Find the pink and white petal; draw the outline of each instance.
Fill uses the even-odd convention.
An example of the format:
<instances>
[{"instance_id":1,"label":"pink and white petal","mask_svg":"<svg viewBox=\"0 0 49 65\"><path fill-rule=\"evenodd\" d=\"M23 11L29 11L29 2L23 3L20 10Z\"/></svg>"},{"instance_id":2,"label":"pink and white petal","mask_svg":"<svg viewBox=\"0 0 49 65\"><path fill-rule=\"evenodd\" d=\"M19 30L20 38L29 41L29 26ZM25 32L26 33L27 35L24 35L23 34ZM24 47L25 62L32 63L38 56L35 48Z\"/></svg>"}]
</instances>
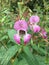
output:
<instances>
[{"instance_id":1,"label":"pink and white petal","mask_svg":"<svg viewBox=\"0 0 49 65\"><path fill-rule=\"evenodd\" d=\"M22 26L20 26L22 30L23 29L25 31L27 31L28 27L28 25L26 21L25 20L21 20L20 23Z\"/></svg>"},{"instance_id":2,"label":"pink and white petal","mask_svg":"<svg viewBox=\"0 0 49 65\"><path fill-rule=\"evenodd\" d=\"M43 38L47 38L47 33L44 28L43 30L42 28L41 35Z\"/></svg>"},{"instance_id":3,"label":"pink and white petal","mask_svg":"<svg viewBox=\"0 0 49 65\"><path fill-rule=\"evenodd\" d=\"M42 29L41 33L43 34L47 34L48 33L44 30L46 29Z\"/></svg>"},{"instance_id":4,"label":"pink and white petal","mask_svg":"<svg viewBox=\"0 0 49 65\"><path fill-rule=\"evenodd\" d=\"M14 25L14 29L17 30L22 30L26 31L28 29L28 25L26 21L24 20L18 20Z\"/></svg>"},{"instance_id":5,"label":"pink and white petal","mask_svg":"<svg viewBox=\"0 0 49 65\"><path fill-rule=\"evenodd\" d=\"M40 26L36 25L33 25L33 31L36 33L40 31Z\"/></svg>"},{"instance_id":6,"label":"pink and white petal","mask_svg":"<svg viewBox=\"0 0 49 65\"><path fill-rule=\"evenodd\" d=\"M20 44L20 36L17 34L14 35L14 41L15 39L16 43Z\"/></svg>"},{"instance_id":7,"label":"pink and white petal","mask_svg":"<svg viewBox=\"0 0 49 65\"><path fill-rule=\"evenodd\" d=\"M30 17L30 23L38 23L40 19L39 16L35 15L34 15Z\"/></svg>"},{"instance_id":8,"label":"pink and white petal","mask_svg":"<svg viewBox=\"0 0 49 65\"><path fill-rule=\"evenodd\" d=\"M14 25L14 29L17 30L19 30L20 26L19 25L19 21L16 21Z\"/></svg>"},{"instance_id":9,"label":"pink and white petal","mask_svg":"<svg viewBox=\"0 0 49 65\"><path fill-rule=\"evenodd\" d=\"M24 37L24 44L26 44L30 41L31 37L31 35L30 34L26 34Z\"/></svg>"}]
</instances>

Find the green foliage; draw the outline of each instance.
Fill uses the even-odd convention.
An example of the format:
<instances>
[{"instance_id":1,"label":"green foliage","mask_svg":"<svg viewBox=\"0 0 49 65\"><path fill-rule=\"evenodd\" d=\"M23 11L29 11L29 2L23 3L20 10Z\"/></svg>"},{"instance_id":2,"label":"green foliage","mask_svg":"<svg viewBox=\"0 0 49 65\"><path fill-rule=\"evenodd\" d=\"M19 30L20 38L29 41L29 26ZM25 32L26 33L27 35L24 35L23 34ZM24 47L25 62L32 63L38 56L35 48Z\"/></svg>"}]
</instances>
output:
<instances>
[{"instance_id":1,"label":"green foliage","mask_svg":"<svg viewBox=\"0 0 49 65\"><path fill-rule=\"evenodd\" d=\"M31 64L35 65L39 65L39 63L35 57L30 51L28 47L24 47L25 56L24 56L26 59L29 65L33 65Z\"/></svg>"},{"instance_id":2,"label":"green foliage","mask_svg":"<svg viewBox=\"0 0 49 65\"><path fill-rule=\"evenodd\" d=\"M8 30L8 35L10 39L10 41L15 42L14 39L14 34L16 34L16 31L12 29L13 30Z\"/></svg>"},{"instance_id":3,"label":"green foliage","mask_svg":"<svg viewBox=\"0 0 49 65\"><path fill-rule=\"evenodd\" d=\"M6 65L7 65L7 64L12 57L16 54L20 47L17 45L15 45L13 46L7 50L3 56L1 64Z\"/></svg>"}]
</instances>

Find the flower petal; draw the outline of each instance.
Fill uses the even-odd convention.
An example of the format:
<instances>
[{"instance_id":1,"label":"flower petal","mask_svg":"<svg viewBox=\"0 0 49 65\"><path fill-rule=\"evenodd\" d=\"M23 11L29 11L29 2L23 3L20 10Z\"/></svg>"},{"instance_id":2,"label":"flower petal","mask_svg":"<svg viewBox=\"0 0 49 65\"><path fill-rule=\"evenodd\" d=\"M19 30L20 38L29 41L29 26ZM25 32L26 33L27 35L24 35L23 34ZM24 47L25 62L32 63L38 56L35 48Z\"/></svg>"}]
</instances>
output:
<instances>
[{"instance_id":1,"label":"flower petal","mask_svg":"<svg viewBox=\"0 0 49 65\"><path fill-rule=\"evenodd\" d=\"M40 31L40 26L36 25L33 25L33 31L36 33Z\"/></svg>"},{"instance_id":2,"label":"flower petal","mask_svg":"<svg viewBox=\"0 0 49 65\"><path fill-rule=\"evenodd\" d=\"M20 36L17 34L14 35L14 41L15 39L16 43L20 44Z\"/></svg>"},{"instance_id":3,"label":"flower petal","mask_svg":"<svg viewBox=\"0 0 49 65\"><path fill-rule=\"evenodd\" d=\"M24 20L19 20L15 22L14 27L15 30L22 30L26 31L28 29L28 25L26 21Z\"/></svg>"},{"instance_id":4,"label":"flower petal","mask_svg":"<svg viewBox=\"0 0 49 65\"><path fill-rule=\"evenodd\" d=\"M31 35L30 34L26 34L24 37L24 44L26 44L30 41L31 37Z\"/></svg>"},{"instance_id":5,"label":"flower petal","mask_svg":"<svg viewBox=\"0 0 49 65\"><path fill-rule=\"evenodd\" d=\"M47 32L43 29L42 28L41 35L43 38L47 38Z\"/></svg>"},{"instance_id":6,"label":"flower petal","mask_svg":"<svg viewBox=\"0 0 49 65\"><path fill-rule=\"evenodd\" d=\"M39 16L35 15L33 15L34 16L31 16L29 21L31 22L29 23L38 23L40 19Z\"/></svg>"},{"instance_id":7,"label":"flower petal","mask_svg":"<svg viewBox=\"0 0 49 65\"><path fill-rule=\"evenodd\" d=\"M43 28L41 32L43 34L47 34L47 33Z\"/></svg>"}]
</instances>

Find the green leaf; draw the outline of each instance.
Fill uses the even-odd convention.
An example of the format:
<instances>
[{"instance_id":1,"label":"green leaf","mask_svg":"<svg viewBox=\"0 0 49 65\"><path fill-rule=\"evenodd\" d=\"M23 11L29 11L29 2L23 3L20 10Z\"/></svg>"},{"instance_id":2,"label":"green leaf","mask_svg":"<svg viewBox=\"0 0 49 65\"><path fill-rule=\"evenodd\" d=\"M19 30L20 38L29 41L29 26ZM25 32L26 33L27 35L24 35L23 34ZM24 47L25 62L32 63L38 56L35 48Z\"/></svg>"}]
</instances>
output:
<instances>
[{"instance_id":1,"label":"green leaf","mask_svg":"<svg viewBox=\"0 0 49 65\"><path fill-rule=\"evenodd\" d=\"M19 61L18 63L18 58L15 58L14 63L13 61L13 65L18 65Z\"/></svg>"},{"instance_id":2,"label":"green leaf","mask_svg":"<svg viewBox=\"0 0 49 65\"><path fill-rule=\"evenodd\" d=\"M13 64L14 65L28 65L27 61L26 60L22 54L23 53L19 54L19 58L15 57Z\"/></svg>"},{"instance_id":3,"label":"green leaf","mask_svg":"<svg viewBox=\"0 0 49 65\"><path fill-rule=\"evenodd\" d=\"M30 47L25 46L27 47L24 47L24 53L26 54L24 54L27 61L29 65L39 65L39 63L35 56L32 54L29 48Z\"/></svg>"},{"instance_id":4,"label":"green leaf","mask_svg":"<svg viewBox=\"0 0 49 65\"><path fill-rule=\"evenodd\" d=\"M32 38L31 40L31 44L33 49L37 51L39 53L43 55L47 54L46 53L45 49L43 49L40 47L39 47L35 44L33 44Z\"/></svg>"},{"instance_id":5,"label":"green leaf","mask_svg":"<svg viewBox=\"0 0 49 65\"><path fill-rule=\"evenodd\" d=\"M2 60L4 53L5 55L6 50L4 46L3 45L0 49L0 61Z\"/></svg>"},{"instance_id":6,"label":"green leaf","mask_svg":"<svg viewBox=\"0 0 49 65\"><path fill-rule=\"evenodd\" d=\"M34 65L32 59L30 58L25 54L23 54L23 56L26 60L28 64L28 65L32 65L33 64Z\"/></svg>"},{"instance_id":7,"label":"green leaf","mask_svg":"<svg viewBox=\"0 0 49 65\"><path fill-rule=\"evenodd\" d=\"M8 31L8 35L11 41L15 43L14 38L14 34L16 34L16 31L12 29L9 29Z\"/></svg>"},{"instance_id":8,"label":"green leaf","mask_svg":"<svg viewBox=\"0 0 49 65\"><path fill-rule=\"evenodd\" d=\"M4 22L7 16L4 16L1 21L2 22Z\"/></svg>"},{"instance_id":9,"label":"green leaf","mask_svg":"<svg viewBox=\"0 0 49 65\"><path fill-rule=\"evenodd\" d=\"M17 64L20 65L28 65L28 63L27 63L25 58L24 58Z\"/></svg>"},{"instance_id":10,"label":"green leaf","mask_svg":"<svg viewBox=\"0 0 49 65\"><path fill-rule=\"evenodd\" d=\"M43 49L34 44L33 43L32 48L38 52L39 53L43 55L47 54L45 53L47 52Z\"/></svg>"},{"instance_id":11,"label":"green leaf","mask_svg":"<svg viewBox=\"0 0 49 65\"><path fill-rule=\"evenodd\" d=\"M7 35L3 35L5 36L1 37L0 41L1 41L8 38L8 36Z\"/></svg>"},{"instance_id":12,"label":"green leaf","mask_svg":"<svg viewBox=\"0 0 49 65\"><path fill-rule=\"evenodd\" d=\"M11 58L15 55L18 50L19 50L20 46L16 45L13 46L7 50L7 51L3 56L3 58L1 64L6 65L7 65L7 64Z\"/></svg>"},{"instance_id":13,"label":"green leaf","mask_svg":"<svg viewBox=\"0 0 49 65\"><path fill-rule=\"evenodd\" d=\"M44 56L36 55L36 57L41 65L49 65L49 59L47 63L44 61L46 61L46 57ZM42 60L41 61L41 59L42 59Z\"/></svg>"}]
</instances>

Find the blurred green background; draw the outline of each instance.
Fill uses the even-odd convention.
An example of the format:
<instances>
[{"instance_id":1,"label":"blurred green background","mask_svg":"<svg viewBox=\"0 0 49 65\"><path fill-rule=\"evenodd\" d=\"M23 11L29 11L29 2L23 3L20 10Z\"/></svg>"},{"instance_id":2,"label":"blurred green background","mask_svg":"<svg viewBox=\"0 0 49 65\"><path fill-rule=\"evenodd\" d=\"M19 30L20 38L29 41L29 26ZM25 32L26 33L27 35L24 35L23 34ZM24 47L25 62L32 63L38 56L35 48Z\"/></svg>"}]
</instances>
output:
<instances>
[{"instance_id":1,"label":"blurred green background","mask_svg":"<svg viewBox=\"0 0 49 65\"><path fill-rule=\"evenodd\" d=\"M14 40L13 39L12 37L14 33L16 33L15 29L14 31L13 28L14 22L20 19L25 19L27 22L29 18L31 15L37 14L40 18L40 22L39 25L46 30L48 38L45 43L45 40L41 38L36 39L32 38L35 39L32 41L36 44L37 43L39 43L39 47L40 45L42 49L43 47L44 51L45 49L47 53L49 53L49 45L45 48L45 45L47 45L47 42L49 44L49 0L0 0L0 54L1 52L0 57L2 57L2 53L4 55L5 52L6 54L6 50L12 46L15 45L12 41L11 40ZM42 62L44 62L44 61L49 65L49 55L45 55L43 58L42 55L38 54L42 57L40 57L40 61L43 60ZM35 53L39 54L36 52L38 50L35 50L36 51L33 53L37 54ZM44 65L46 64L41 63ZM29 33L31 32L29 31L28 31ZM10 38L12 39L10 40ZM38 55L37 57L39 57ZM45 60L46 58L46 62ZM1 58L0 59L1 61Z\"/></svg>"}]
</instances>

